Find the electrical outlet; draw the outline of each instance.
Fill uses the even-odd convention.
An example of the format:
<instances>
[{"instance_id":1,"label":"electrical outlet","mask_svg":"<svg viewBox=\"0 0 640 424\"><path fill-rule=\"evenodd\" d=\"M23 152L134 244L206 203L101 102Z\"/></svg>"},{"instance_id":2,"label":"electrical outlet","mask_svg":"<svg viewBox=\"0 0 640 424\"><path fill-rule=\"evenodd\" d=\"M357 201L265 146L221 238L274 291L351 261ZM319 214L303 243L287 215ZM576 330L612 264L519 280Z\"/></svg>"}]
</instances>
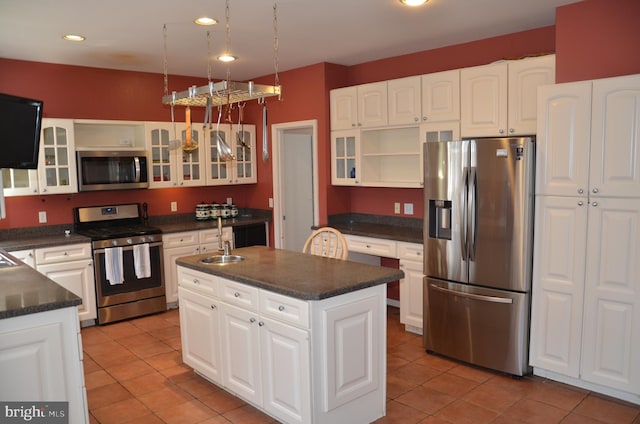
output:
<instances>
[{"instance_id":1,"label":"electrical outlet","mask_svg":"<svg viewBox=\"0 0 640 424\"><path fill-rule=\"evenodd\" d=\"M171 208L171 212L177 212L178 208L177 206L177 202L176 201L172 201L170 206Z\"/></svg>"},{"instance_id":2,"label":"electrical outlet","mask_svg":"<svg viewBox=\"0 0 640 424\"><path fill-rule=\"evenodd\" d=\"M39 219L39 223L46 223L47 221L47 215L46 211L39 211L38 215Z\"/></svg>"},{"instance_id":3,"label":"electrical outlet","mask_svg":"<svg viewBox=\"0 0 640 424\"><path fill-rule=\"evenodd\" d=\"M413 215L414 212L413 207L414 207L413 203L405 203L404 206L404 214L407 215Z\"/></svg>"},{"instance_id":4,"label":"electrical outlet","mask_svg":"<svg viewBox=\"0 0 640 424\"><path fill-rule=\"evenodd\" d=\"M394 205L394 213L396 214L400 214L400 204L399 202L395 202Z\"/></svg>"},{"instance_id":5,"label":"electrical outlet","mask_svg":"<svg viewBox=\"0 0 640 424\"><path fill-rule=\"evenodd\" d=\"M274 202L273 198L269 198L268 200L268 204L270 208L273 208L274 206Z\"/></svg>"},{"instance_id":6,"label":"electrical outlet","mask_svg":"<svg viewBox=\"0 0 640 424\"><path fill-rule=\"evenodd\" d=\"M228 205L232 205L233 204L232 197L227 197L227 199L226 200Z\"/></svg>"}]
</instances>

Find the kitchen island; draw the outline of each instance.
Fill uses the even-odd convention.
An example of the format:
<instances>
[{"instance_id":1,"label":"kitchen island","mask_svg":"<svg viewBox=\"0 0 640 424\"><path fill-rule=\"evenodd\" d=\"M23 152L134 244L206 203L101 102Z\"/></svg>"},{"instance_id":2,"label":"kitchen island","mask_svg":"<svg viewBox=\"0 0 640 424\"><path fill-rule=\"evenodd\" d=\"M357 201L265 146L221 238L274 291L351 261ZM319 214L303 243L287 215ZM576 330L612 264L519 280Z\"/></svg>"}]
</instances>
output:
<instances>
[{"instance_id":1,"label":"kitchen island","mask_svg":"<svg viewBox=\"0 0 640 424\"><path fill-rule=\"evenodd\" d=\"M233 250L232 254L241 256L245 259L236 263L208 264L201 262L210 255L182 257L177 260L183 361L204 377L250 403L281 422L290 423L369 423L385 415L386 391L386 283L403 278L403 271L259 246Z\"/></svg>"},{"instance_id":2,"label":"kitchen island","mask_svg":"<svg viewBox=\"0 0 640 424\"><path fill-rule=\"evenodd\" d=\"M69 423L85 423L89 421L81 353L82 349L77 305L81 305L81 299L77 296L4 251L0 250L0 398L3 402L16 401L26 409L32 407L35 402L69 402L66 414Z\"/></svg>"}]
</instances>

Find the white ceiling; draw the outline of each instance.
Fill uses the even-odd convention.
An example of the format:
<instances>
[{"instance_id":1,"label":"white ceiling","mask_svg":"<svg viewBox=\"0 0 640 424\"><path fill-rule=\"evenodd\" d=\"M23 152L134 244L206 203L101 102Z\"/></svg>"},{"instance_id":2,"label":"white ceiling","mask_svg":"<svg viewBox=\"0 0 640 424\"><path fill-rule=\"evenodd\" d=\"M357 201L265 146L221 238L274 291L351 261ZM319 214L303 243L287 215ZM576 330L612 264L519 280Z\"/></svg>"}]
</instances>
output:
<instances>
[{"instance_id":1,"label":"white ceiling","mask_svg":"<svg viewBox=\"0 0 640 424\"><path fill-rule=\"evenodd\" d=\"M207 15L218 19L220 23L211 28L211 52L216 55L225 48L225 0L0 0L0 57L6 58L114 69L163 73L163 24L167 25L167 66L169 74L207 77L207 29L191 23L195 17ZM401 5L398 0L277 0L277 15L279 42L278 69L284 71L321 62L351 65L555 24L555 8L578 0L432 0L421 8L411 9ZM230 66L230 79L242 81L274 73L274 25L273 0L230 0L230 44L232 52L240 58ZM213 65L214 80L226 78L227 66L216 61ZM81 43L63 41L61 36L66 33L86 35L86 41Z\"/></svg>"}]
</instances>

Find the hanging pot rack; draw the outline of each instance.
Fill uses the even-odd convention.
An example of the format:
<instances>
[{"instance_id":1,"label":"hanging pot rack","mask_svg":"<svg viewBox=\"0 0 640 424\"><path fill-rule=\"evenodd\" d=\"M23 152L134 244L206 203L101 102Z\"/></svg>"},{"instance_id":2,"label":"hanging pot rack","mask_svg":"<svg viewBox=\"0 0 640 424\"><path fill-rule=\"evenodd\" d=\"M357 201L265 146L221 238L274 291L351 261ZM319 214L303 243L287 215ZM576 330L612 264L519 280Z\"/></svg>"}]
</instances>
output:
<instances>
[{"instance_id":1,"label":"hanging pot rack","mask_svg":"<svg viewBox=\"0 0 640 424\"><path fill-rule=\"evenodd\" d=\"M169 94L168 89L167 51L166 42L167 34L165 25L163 30L164 34L165 53L164 62L164 86L165 92L162 98L162 103L169 106L207 107L208 100L212 107L235 104L257 99L259 103L263 103L265 98L277 96L281 100L282 90L279 83L278 64L277 0L274 0L273 11L274 39L274 51L275 85L256 84L252 81L246 82L239 82L230 80L229 73L229 68L227 68L227 79L217 82L213 82L211 76L211 61L208 62L208 84L203 86L191 86L186 90L178 92L174 91ZM229 0L226 0L226 19L227 51L229 51L230 28L229 21ZM210 51L207 57L211 57Z\"/></svg>"}]
</instances>

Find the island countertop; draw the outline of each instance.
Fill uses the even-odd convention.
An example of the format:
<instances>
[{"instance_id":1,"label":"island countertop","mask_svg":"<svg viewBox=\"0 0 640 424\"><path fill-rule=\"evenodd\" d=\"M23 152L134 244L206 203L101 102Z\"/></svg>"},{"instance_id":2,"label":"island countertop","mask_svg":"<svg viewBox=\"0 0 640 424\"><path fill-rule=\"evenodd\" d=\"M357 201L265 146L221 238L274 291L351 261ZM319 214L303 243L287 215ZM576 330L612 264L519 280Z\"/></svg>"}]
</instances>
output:
<instances>
[{"instance_id":1,"label":"island countertop","mask_svg":"<svg viewBox=\"0 0 640 424\"><path fill-rule=\"evenodd\" d=\"M177 265L225 278L303 300L319 300L386 283L404 278L404 274L401 270L318 256L262 246L253 246L233 250L231 254L245 256L245 261L222 264L205 264L200 260L212 254L205 254L181 257L176 260Z\"/></svg>"}]
</instances>

